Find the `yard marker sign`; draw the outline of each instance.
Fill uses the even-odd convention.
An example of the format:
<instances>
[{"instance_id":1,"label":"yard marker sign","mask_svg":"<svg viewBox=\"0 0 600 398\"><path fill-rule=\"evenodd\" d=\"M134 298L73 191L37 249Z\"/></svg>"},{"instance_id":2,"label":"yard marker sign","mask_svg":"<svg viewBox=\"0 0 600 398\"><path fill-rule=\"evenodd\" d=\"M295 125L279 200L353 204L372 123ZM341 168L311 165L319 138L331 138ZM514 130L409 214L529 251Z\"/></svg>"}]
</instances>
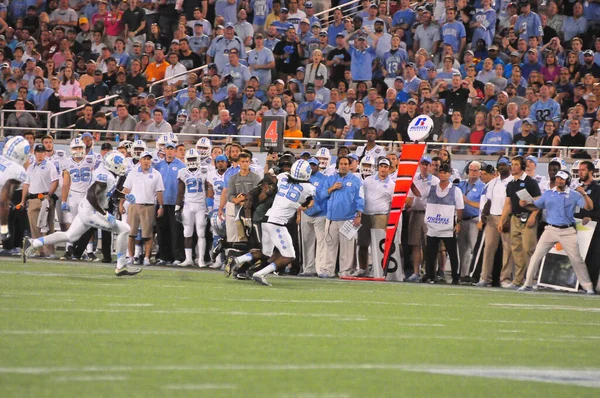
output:
<instances>
[{"instance_id":1,"label":"yard marker sign","mask_svg":"<svg viewBox=\"0 0 600 398\"><path fill-rule=\"evenodd\" d=\"M394 242L401 214L409 191L412 185L414 177L417 171L420 160L424 153L427 145L418 143L427 137L433 126L433 122L431 118L426 115L420 115L413 119L408 128L408 135L415 144L406 144L402 145L402 151L398 166L396 183L386 230L385 245L382 265L384 269L384 275L387 274L387 270L391 249Z\"/></svg>"}]
</instances>

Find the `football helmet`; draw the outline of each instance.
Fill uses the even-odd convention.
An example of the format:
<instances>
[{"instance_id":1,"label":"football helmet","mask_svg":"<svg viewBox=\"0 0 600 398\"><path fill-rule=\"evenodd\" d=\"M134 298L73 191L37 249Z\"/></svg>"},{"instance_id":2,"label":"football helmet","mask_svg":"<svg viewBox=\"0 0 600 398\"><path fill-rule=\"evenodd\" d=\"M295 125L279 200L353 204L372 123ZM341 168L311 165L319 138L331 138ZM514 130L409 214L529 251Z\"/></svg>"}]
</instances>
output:
<instances>
[{"instance_id":1,"label":"football helmet","mask_svg":"<svg viewBox=\"0 0 600 398\"><path fill-rule=\"evenodd\" d=\"M178 112L177 117L177 123L183 124L187 122L188 118L188 112L184 109L182 109Z\"/></svg>"},{"instance_id":2,"label":"football helmet","mask_svg":"<svg viewBox=\"0 0 600 398\"><path fill-rule=\"evenodd\" d=\"M85 152L86 146L80 138L75 138L71 140L70 144L71 156L76 159L81 159L85 156Z\"/></svg>"},{"instance_id":3,"label":"football helmet","mask_svg":"<svg viewBox=\"0 0 600 398\"><path fill-rule=\"evenodd\" d=\"M319 160L319 168L322 170L326 169L330 164L331 160L331 155L329 149L324 147L319 149L318 149L314 156Z\"/></svg>"},{"instance_id":4,"label":"football helmet","mask_svg":"<svg viewBox=\"0 0 600 398\"><path fill-rule=\"evenodd\" d=\"M593 175L594 180L599 181L600 179L600 159L597 159L593 161L594 168Z\"/></svg>"},{"instance_id":5,"label":"football helmet","mask_svg":"<svg viewBox=\"0 0 600 398\"><path fill-rule=\"evenodd\" d=\"M581 160L576 160L571 167L571 174L573 178L579 178L579 165L581 164Z\"/></svg>"},{"instance_id":6,"label":"football helmet","mask_svg":"<svg viewBox=\"0 0 600 398\"><path fill-rule=\"evenodd\" d=\"M566 171L567 171L568 168L566 163L564 159L557 157L553 157L550 162L558 162L561 166L561 170Z\"/></svg>"},{"instance_id":7,"label":"football helmet","mask_svg":"<svg viewBox=\"0 0 600 398\"><path fill-rule=\"evenodd\" d=\"M113 173L118 176L122 176L125 175L127 167L126 166L125 157L120 152L116 151L110 151L104 158L104 165L107 170Z\"/></svg>"},{"instance_id":8,"label":"football helmet","mask_svg":"<svg viewBox=\"0 0 600 398\"><path fill-rule=\"evenodd\" d=\"M359 166L361 174L366 177L372 175L374 171L375 161L374 157L372 156L366 155L368 156L363 157Z\"/></svg>"},{"instance_id":9,"label":"football helmet","mask_svg":"<svg viewBox=\"0 0 600 398\"><path fill-rule=\"evenodd\" d=\"M197 150L193 148L190 149L185 152L185 160L187 168L193 170L198 169L199 165L199 154Z\"/></svg>"},{"instance_id":10,"label":"football helmet","mask_svg":"<svg viewBox=\"0 0 600 398\"><path fill-rule=\"evenodd\" d=\"M299 181L303 181L307 182L310 179L312 172L310 165L307 161L301 159L295 161L292 165L289 173L291 177Z\"/></svg>"},{"instance_id":11,"label":"football helmet","mask_svg":"<svg viewBox=\"0 0 600 398\"><path fill-rule=\"evenodd\" d=\"M28 159L31 150L29 142L21 136L16 136L11 138L5 143L2 154L8 159L22 166Z\"/></svg>"},{"instance_id":12,"label":"football helmet","mask_svg":"<svg viewBox=\"0 0 600 398\"><path fill-rule=\"evenodd\" d=\"M211 154L212 148L212 144L210 139L206 137L201 137L197 142L196 144L196 148L199 154L201 159L203 159L208 158Z\"/></svg>"},{"instance_id":13,"label":"football helmet","mask_svg":"<svg viewBox=\"0 0 600 398\"><path fill-rule=\"evenodd\" d=\"M130 151L132 156L135 160L139 160L142 154L143 153L147 151L147 146L145 142L141 140L137 140L133 142L133 143Z\"/></svg>"}]
</instances>

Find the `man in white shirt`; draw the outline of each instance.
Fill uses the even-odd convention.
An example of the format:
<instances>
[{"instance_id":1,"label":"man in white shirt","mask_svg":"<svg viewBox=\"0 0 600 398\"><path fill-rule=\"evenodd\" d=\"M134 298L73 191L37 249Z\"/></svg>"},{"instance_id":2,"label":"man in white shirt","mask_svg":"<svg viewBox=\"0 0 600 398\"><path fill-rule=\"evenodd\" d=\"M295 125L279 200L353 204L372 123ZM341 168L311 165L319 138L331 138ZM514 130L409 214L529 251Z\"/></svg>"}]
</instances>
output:
<instances>
[{"instance_id":1,"label":"man in white shirt","mask_svg":"<svg viewBox=\"0 0 600 398\"><path fill-rule=\"evenodd\" d=\"M169 54L169 65L166 69L165 74L165 78L172 78L168 82L169 85L174 85L178 89L182 88L184 84L187 84L188 77L187 70L185 66L179 62L179 55L174 52ZM172 77L176 75L178 77Z\"/></svg>"},{"instance_id":2,"label":"man in white shirt","mask_svg":"<svg viewBox=\"0 0 600 398\"><path fill-rule=\"evenodd\" d=\"M133 263L133 257L135 246L135 238L140 227L141 229L141 235L144 242L145 250L145 257L143 261L144 266L150 265L150 259L153 241L153 228L155 223L156 217L162 217L163 213L163 196L164 186L161 174L152 167L152 154L147 151L142 154L139 162L139 166L131 171L128 175L123 186L123 192L125 195L120 202L120 210L121 214L125 214L124 201L131 203L127 210L127 221L131 229L128 242L129 250L129 257L126 263L129 265ZM158 210L155 215L155 207L157 200L159 205Z\"/></svg>"},{"instance_id":3,"label":"man in white shirt","mask_svg":"<svg viewBox=\"0 0 600 398\"><path fill-rule=\"evenodd\" d=\"M513 102L507 105L506 109L507 113L507 117L505 121L504 128L507 131L514 137L515 134L519 133L519 131L515 131L515 125L522 120L518 116L518 105Z\"/></svg>"},{"instance_id":4,"label":"man in white shirt","mask_svg":"<svg viewBox=\"0 0 600 398\"><path fill-rule=\"evenodd\" d=\"M362 277L367 276L368 256L368 249L371 244L371 229L377 229L386 230L390 207L394 191L395 185L394 181L389 177L390 167L390 161L386 158L382 158L378 163L377 173L366 178L363 182L363 188L365 195L365 205L357 240L359 267L353 276L358 277ZM372 250L377 250L377 248L372 248ZM374 267L379 264L373 264Z\"/></svg>"},{"instance_id":5,"label":"man in white shirt","mask_svg":"<svg viewBox=\"0 0 600 398\"><path fill-rule=\"evenodd\" d=\"M478 226L481 230L485 224L484 236L485 244L483 255L482 269L480 279L476 286L481 287L491 287L494 259L500 239L501 240L503 249L502 269L500 278L502 287L510 284L512 272L512 261L510 235L508 224L502 233L498 233L498 226L506 199L506 186L514 179L510 173L510 163L509 159L505 157L501 157L498 161L497 166L499 176L489 182L480 200L482 212Z\"/></svg>"},{"instance_id":6,"label":"man in white shirt","mask_svg":"<svg viewBox=\"0 0 600 398\"><path fill-rule=\"evenodd\" d=\"M357 147L355 153L360 159L364 156L371 156L375 159L386 156L386 150L381 146L376 144L375 141L377 138L377 130L373 127L368 127L365 134L367 141L365 145Z\"/></svg>"},{"instance_id":7,"label":"man in white shirt","mask_svg":"<svg viewBox=\"0 0 600 398\"><path fill-rule=\"evenodd\" d=\"M415 189L411 189L407 196L406 203L406 207L410 215L408 228L411 233L409 234L408 243L412 248L413 274L405 281L412 282L420 282L420 268L423 258L423 249L426 243L427 229L424 216L427 204L427 200L431 186L437 186L439 183L439 179L431 174L431 165L432 161L429 156L422 156L419 166L419 172L412 182Z\"/></svg>"}]
</instances>

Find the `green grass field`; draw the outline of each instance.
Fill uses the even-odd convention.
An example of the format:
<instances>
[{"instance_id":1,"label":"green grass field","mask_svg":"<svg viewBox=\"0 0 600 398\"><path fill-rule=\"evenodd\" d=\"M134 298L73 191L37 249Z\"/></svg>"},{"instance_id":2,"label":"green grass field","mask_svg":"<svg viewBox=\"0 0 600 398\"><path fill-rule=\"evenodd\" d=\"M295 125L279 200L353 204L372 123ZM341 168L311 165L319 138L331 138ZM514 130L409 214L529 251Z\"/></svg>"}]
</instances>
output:
<instances>
[{"instance_id":1,"label":"green grass field","mask_svg":"<svg viewBox=\"0 0 600 398\"><path fill-rule=\"evenodd\" d=\"M149 268L134 278L116 278L111 267L86 264L31 261L24 265L15 259L0 259L0 397L310 397L333 398L356 397L550 397L599 397L600 389L600 297L553 293L522 293L492 289L388 283L353 282L270 277L272 289L251 282L225 279L221 272Z\"/></svg>"}]
</instances>

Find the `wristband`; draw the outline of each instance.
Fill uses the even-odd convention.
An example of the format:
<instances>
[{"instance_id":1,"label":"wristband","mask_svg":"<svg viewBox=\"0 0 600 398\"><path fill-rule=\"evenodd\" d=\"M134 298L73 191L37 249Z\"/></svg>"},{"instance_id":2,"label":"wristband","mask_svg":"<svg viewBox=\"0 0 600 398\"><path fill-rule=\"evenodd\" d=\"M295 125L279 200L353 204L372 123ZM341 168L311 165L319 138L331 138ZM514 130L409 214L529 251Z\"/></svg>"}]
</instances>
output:
<instances>
[{"instance_id":1,"label":"wristband","mask_svg":"<svg viewBox=\"0 0 600 398\"><path fill-rule=\"evenodd\" d=\"M206 201L207 207L211 207L210 208L214 207L214 198L206 198Z\"/></svg>"},{"instance_id":2,"label":"wristband","mask_svg":"<svg viewBox=\"0 0 600 398\"><path fill-rule=\"evenodd\" d=\"M159 205L159 209L162 209L163 207L163 205Z\"/></svg>"},{"instance_id":3,"label":"wristband","mask_svg":"<svg viewBox=\"0 0 600 398\"><path fill-rule=\"evenodd\" d=\"M176 205L175 208L175 212L179 211L181 208L181 206L180 205ZM160 206L161 208L163 207L161 206Z\"/></svg>"}]
</instances>

